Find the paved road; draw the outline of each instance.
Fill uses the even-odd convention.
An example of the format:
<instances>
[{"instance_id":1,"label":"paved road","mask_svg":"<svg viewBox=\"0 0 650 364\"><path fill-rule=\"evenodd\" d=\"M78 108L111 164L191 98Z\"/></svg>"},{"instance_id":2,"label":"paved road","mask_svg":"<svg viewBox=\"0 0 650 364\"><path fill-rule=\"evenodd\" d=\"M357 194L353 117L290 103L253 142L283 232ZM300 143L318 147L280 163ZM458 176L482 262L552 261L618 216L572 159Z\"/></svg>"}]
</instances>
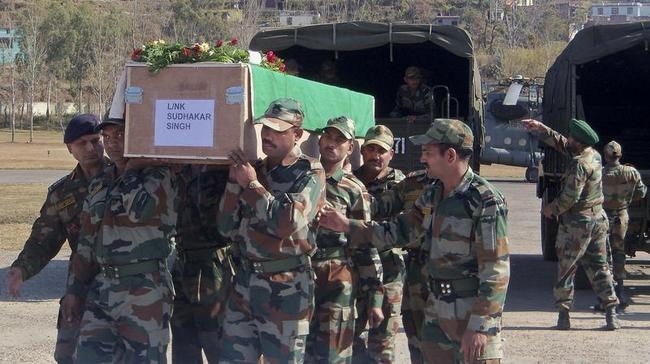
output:
<instances>
[{"instance_id":1,"label":"paved road","mask_svg":"<svg viewBox=\"0 0 650 364\"><path fill-rule=\"evenodd\" d=\"M645 363L650 356L650 348L647 341L650 322L650 262L648 254L643 253L629 263L628 269L630 273L628 289L634 301L627 313L621 316L623 329L615 332L603 332L604 319L602 314L592 312L589 308L595 301L594 294L589 290L576 291L575 308L572 315L573 331L561 332L551 329L557 319L553 306L552 287L555 276L555 263L542 261L539 240L539 201L535 196L535 184L499 181L495 183L505 194L509 207L509 233L511 252L511 282L504 315L504 331L506 358L503 362L507 364L536 363ZM4 319L0 321L0 331L5 339L0 343L0 363L33 362L51 362L51 352L55 337L56 312L65 281L68 253L63 251L38 275L24 284L23 301L13 301L6 296L4 280L8 266L19 252L0 251L0 309ZM398 363L409 363L405 334L399 334L397 341L396 354Z\"/></svg>"},{"instance_id":2,"label":"paved road","mask_svg":"<svg viewBox=\"0 0 650 364\"><path fill-rule=\"evenodd\" d=\"M0 170L0 184L29 183L50 183L54 182L69 172L68 170Z\"/></svg>"}]
</instances>

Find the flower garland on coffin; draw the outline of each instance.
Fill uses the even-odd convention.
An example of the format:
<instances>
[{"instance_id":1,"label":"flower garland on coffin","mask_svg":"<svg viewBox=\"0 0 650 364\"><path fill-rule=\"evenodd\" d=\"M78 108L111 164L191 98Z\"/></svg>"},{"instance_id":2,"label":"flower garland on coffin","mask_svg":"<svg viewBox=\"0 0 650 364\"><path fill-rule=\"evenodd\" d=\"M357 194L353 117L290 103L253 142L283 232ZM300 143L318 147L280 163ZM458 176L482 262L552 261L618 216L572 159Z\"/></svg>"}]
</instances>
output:
<instances>
[{"instance_id":1,"label":"flower garland on coffin","mask_svg":"<svg viewBox=\"0 0 650 364\"><path fill-rule=\"evenodd\" d=\"M237 46L238 42L236 38L232 38L231 40L226 42L219 40L212 45L206 42L189 45L185 45L177 42L173 43L167 43L163 40L152 41L134 49L131 55L131 60L138 62L143 62L147 64L151 72L156 73L162 69L172 64L204 62L241 63L249 63L249 52ZM286 67L282 58L281 59L271 51L262 54L260 66L274 71L285 72Z\"/></svg>"}]
</instances>

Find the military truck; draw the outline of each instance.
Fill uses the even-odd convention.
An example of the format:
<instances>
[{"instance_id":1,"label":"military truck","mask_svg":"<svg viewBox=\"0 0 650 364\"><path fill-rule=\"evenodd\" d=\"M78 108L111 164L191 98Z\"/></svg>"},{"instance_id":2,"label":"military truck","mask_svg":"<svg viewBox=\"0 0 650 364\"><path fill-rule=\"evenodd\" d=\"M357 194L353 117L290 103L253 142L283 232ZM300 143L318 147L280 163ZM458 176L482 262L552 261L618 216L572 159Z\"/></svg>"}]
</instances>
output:
<instances>
[{"instance_id":1,"label":"military truck","mask_svg":"<svg viewBox=\"0 0 650 364\"><path fill-rule=\"evenodd\" d=\"M650 181L650 88L650 21L611 25L597 25L580 30L558 57L547 73L545 79L543 120L545 124L562 133L567 133L569 122L572 118L584 119L593 127L600 137L600 141L595 147L601 154L603 145L612 140L618 141L623 147L622 163L629 163L639 169L646 184ZM559 192L565 170L565 157L549 148L544 146L543 171L538 181L537 196L542 199L542 207L554 199ZM648 198L630 208L630 226L626 238L626 252L633 257L636 251L650 252ZM557 222L541 215L541 234L543 256L547 260L557 260L554 246L557 233Z\"/></svg>"},{"instance_id":2,"label":"military truck","mask_svg":"<svg viewBox=\"0 0 650 364\"><path fill-rule=\"evenodd\" d=\"M278 56L299 66L299 76L369 94L375 97L375 123L387 125L395 134L395 155L392 166L408 171L420 169L419 156L420 150L408 141L408 136L425 132L434 117L451 117L460 119L468 124L476 136L473 163L473 168L478 172L483 133L481 83L472 42L467 32L458 27L423 24L394 24L363 22L346 22L263 30L257 33L250 42L250 49L258 51L274 51ZM433 87L432 112L408 124L405 118L391 118L390 113L395 104L396 93L403 80L405 69L410 66L418 66L422 72L425 84ZM319 75L321 66L334 67L336 76L329 78Z\"/></svg>"}]
</instances>

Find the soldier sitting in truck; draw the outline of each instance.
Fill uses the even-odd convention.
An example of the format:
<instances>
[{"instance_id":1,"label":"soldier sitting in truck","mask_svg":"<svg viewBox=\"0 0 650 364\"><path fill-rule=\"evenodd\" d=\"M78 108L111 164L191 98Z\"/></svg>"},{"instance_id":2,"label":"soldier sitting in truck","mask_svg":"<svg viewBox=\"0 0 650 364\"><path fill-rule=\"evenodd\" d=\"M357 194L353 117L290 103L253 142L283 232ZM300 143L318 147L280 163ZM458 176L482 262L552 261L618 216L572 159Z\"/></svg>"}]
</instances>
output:
<instances>
[{"instance_id":1,"label":"soldier sitting in truck","mask_svg":"<svg viewBox=\"0 0 650 364\"><path fill-rule=\"evenodd\" d=\"M392 117L406 117L407 122L412 123L415 121L417 116L431 114L432 98L431 88L422 83L422 74L419 68L414 66L408 66L405 71L404 80L405 84L399 87L396 95L395 106L389 115Z\"/></svg>"}]
</instances>

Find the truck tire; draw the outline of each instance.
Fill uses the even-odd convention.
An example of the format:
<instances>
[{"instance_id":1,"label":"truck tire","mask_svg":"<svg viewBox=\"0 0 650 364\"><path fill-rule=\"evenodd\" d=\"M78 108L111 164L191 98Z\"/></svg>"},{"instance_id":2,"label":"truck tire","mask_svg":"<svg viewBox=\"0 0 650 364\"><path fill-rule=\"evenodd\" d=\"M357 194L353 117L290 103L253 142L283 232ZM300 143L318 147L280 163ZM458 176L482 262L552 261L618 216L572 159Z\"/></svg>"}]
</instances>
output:
<instances>
[{"instance_id":1,"label":"truck tire","mask_svg":"<svg viewBox=\"0 0 650 364\"><path fill-rule=\"evenodd\" d=\"M527 182L534 183L538 182L539 172L537 167L527 167L526 171L525 172L525 178Z\"/></svg>"},{"instance_id":2,"label":"truck tire","mask_svg":"<svg viewBox=\"0 0 650 364\"><path fill-rule=\"evenodd\" d=\"M542 253L543 257L545 261L558 261L555 245L558 229L558 222L554 219L549 219L545 218L543 214L539 214L541 215L541 231Z\"/></svg>"}]
</instances>

